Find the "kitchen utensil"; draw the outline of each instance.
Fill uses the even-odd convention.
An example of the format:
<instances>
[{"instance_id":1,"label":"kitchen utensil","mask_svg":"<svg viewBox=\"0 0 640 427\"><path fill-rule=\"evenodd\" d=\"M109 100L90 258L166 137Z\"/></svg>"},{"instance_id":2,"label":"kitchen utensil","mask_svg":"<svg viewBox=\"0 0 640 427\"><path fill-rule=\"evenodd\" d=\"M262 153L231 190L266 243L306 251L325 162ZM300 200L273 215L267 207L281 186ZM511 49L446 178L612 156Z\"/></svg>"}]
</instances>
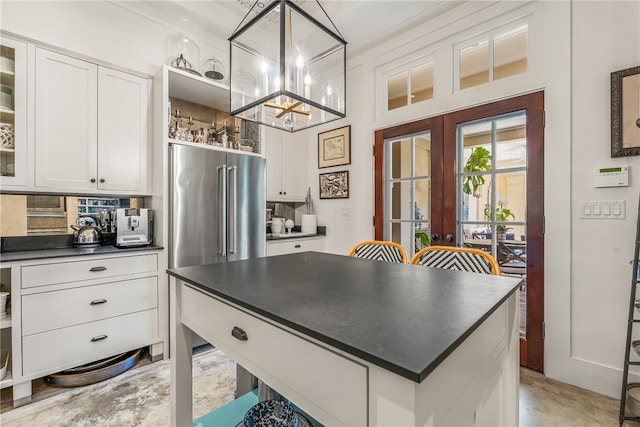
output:
<instances>
[{"instance_id":1,"label":"kitchen utensil","mask_svg":"<svg viewBox=\"0 0 640 427\"><path fill-rule=\"evenodd\" d=\"M305 234L317 234L317 220L316 215L310 214L303 214L301 217L301 232Z\"/></svg>"},{"instance_id":2,"label":"kitchen utensil","mask_svg":"<svg viewBox=\"0 0 640 427\"><path fill-rule=\"evenodd\" d=\"M78 225L73 225L69 226L74 230L74 246L98 246L102 241L102 236L100 227L92 225L76 226Z\"/></svg>"},{"instance_id":3,"label":"kitchen utensil","mask_svg":"<svg viewBox=\"0 0 640 427\"><path fill-rule=\"evenodd\" d=\"M284 224L284 218L275 217L273 219L272 217L271 230L272 234L278 234L282 233L283 228Z\"/></svg>"}]
</instances>

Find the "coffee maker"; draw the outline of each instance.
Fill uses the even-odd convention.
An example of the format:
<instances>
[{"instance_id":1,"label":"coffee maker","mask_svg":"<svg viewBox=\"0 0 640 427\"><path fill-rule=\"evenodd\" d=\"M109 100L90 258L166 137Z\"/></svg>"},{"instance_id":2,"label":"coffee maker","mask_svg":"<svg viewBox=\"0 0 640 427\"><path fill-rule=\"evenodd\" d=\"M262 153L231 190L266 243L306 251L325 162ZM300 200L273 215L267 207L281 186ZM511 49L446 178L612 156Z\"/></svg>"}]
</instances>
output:
<instances>
[{"instance_id":1,"label":"coffee maker","mask_svg":"<svg viewBox=\"0 0 640 427\"><path fill-rule=\"evenodd\" d=\"M116 212L117 227L116 234L116 246L123 247L142 246L150 244L152 241L153 219L152 210L141 208L118 208Z\"/></svg>"}]
</instances>

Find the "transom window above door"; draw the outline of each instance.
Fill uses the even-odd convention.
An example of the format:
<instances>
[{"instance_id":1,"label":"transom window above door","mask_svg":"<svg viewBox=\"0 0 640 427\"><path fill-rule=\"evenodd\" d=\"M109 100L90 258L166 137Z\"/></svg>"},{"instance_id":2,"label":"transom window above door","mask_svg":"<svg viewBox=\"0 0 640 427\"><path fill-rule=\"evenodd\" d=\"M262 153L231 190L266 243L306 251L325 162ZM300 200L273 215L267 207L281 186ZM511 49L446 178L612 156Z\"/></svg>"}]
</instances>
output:
<instances>
[{"instance_id":1,"label":"transom window above door","mask_svg":"<svg viewBox=\"0 0 640 427\"><path fill-rule=\"evenodd\" d=\"M386 90L386 105L388 111L403 107L433 98L433 77L434 63L432 59L424 58L401 66L394 69L384 74L384 78Z\"/></svg>"},{"instance_id":2,"label":"transom window above door","mask_svg":"<svg viewBox=\"0 0 640 427\"><path fill-rule=\"evenodd\" d=\"M524 22L478 36L455 45L454 50L455 71L457 75L456 84L458 91L507 77L526 72L528 65L528 25Z\"/></svg>"}]
</instances>

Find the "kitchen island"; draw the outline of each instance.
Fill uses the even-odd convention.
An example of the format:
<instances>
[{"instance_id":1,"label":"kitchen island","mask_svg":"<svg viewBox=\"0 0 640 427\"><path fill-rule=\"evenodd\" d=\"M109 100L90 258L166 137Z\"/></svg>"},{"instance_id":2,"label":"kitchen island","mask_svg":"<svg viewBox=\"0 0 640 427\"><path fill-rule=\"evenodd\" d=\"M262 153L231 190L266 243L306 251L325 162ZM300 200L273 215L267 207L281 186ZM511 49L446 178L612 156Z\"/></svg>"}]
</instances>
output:
<instances>
[{"instance_id":1,"label":"kitchen island","mask_svg":"<svg viewBox=\"0 0 640 427\"><path fill-rule=\"evenodd\" d=\"M519 354L517 297L521 279L474 274L310 252L169 270L171 299L171 379L172 425L187 426L192 423L191 372L191 334L197 333L323 424L335 426L518 425L518 368Z\"/></svg>"}]
</instances>

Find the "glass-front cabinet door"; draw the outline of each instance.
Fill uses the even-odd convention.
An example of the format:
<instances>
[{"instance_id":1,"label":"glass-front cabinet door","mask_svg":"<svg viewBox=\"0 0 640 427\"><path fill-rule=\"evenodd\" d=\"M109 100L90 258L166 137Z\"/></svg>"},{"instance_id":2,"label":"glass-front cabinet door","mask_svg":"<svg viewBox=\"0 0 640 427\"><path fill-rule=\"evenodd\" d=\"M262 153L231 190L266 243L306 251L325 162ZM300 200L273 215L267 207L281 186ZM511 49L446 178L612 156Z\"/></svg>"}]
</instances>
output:
<instances>
[{"instance_id":1,"label":"glass-front cabinet door","mask_svg":"<svg viewBox=\"0 0 640 427\"><path fill-rule=\"evenodd\" d=\"M0 184L2 188L26 185L26 152L27 146L26 123L27 76L26 63L26 44L2 36L0 40Z\"/></svg>"}]
</instances>

